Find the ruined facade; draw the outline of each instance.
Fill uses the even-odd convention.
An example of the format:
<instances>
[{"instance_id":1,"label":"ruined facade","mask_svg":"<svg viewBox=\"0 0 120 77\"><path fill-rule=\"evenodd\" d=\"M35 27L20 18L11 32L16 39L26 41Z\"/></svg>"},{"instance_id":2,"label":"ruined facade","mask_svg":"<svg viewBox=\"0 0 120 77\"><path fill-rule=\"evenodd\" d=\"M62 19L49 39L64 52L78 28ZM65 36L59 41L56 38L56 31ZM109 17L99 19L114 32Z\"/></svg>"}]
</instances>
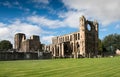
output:
<instances>
[{"instance_id":1,"label":"ruined facade","mask_svg":"<svg viewBox=\"0 0 120 77\"><path fill-rule=\"evenodd\" d=\"M77 58L81 56L84 57L93 57L97 55L98 47L98 25L97 21L93 21L85 20L87 19L83 16L81 17L80 18L80 24L79 31L74 33L68 34L61 36L59 36L52 38L52 44L47 46L46 45L46 50L51 51L54 57L72 57Z\"/></svg>"},{"instance_id":2,"label":"ruined facade","mask_svg":"<svg viewBox=\"0 0 120 77\"><path fill-rule=\"evenodd\" d=\"M15 49L19 52L33 52L42 50L42 45L40 41L39 36L34 35L29 38L31 39L26 39L26 38L25 34L21 33L17 33L14 38L15 45L14 43Z\"/></svg>"}]
</instances>

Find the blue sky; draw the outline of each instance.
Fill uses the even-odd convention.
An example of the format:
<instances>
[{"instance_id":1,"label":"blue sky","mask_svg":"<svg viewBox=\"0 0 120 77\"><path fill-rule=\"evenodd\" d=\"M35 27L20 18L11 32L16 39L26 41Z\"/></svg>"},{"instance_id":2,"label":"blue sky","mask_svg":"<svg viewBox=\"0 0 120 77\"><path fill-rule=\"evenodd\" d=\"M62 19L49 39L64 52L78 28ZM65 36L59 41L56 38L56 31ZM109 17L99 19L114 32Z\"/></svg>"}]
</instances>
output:
<instances>
[{"instance_id":1,"label":"blue sky","mask_svg":"<svg viewBox=\"0 0 120 77\"><path fill-rule=\"evenodd\" d=\"M14 35L19 32L27 34L26 35L28 39L31 35L39 35L42 43L49 44L51 43L51 39L52 37L61 35L68 34L74 32L79 31L79 18L82 14L83 15L89 20L97 20L99 23L99 38L102 39L107 35L111 34L116 33L120 34L120 10L119 8L120 0L0 0L0 40L10 40L13 44L14 42Z\"/></svg>"}]
</instances>

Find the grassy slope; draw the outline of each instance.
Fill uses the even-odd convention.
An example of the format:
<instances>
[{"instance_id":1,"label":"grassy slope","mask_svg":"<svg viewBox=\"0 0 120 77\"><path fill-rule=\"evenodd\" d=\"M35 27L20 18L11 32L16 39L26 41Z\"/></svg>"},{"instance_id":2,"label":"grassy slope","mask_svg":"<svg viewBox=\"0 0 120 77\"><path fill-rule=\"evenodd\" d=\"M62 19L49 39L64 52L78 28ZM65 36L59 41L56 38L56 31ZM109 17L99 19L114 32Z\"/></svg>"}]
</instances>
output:
<instances>
[{"instance_id":1,"label":"grassy slope","mask_svg":"<svg viewBox=\"0 0 120 77\"><path fill-rule=\"evenodd\" d=\"M115 57L113 58L103 58L87 59L88 58L84 59L60 59L44 60L31 60L15 61L0 61L0 77L120 77L120 57Z\"/></svg>"}]
</instances>

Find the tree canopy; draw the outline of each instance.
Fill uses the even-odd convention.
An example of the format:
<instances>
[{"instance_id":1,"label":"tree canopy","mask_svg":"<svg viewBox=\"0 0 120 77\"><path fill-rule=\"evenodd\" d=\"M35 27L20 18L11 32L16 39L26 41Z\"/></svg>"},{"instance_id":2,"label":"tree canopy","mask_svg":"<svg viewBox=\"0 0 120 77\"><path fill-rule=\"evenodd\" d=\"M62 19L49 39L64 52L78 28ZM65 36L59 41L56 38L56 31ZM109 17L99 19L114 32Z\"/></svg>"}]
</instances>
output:
<instances>
[{"instance_id":1,"label":"tree canopy","mask_svg":"<svg viewBox=\"0 0 120 77\"><path fill-rule=\"evenodd\" d=\"M2 40L1 42L0 40L0 49L3 50L7 50L12 49L12 45L10 41L6 40Z\"/></svg>"},{"instance_id":2,"label":"tree canopy","mask_svg":"<svg viewBox=\"0 0 120 77\"><path fill-rule=\"evenodd\" d=\"M120 49L120 34L111 34L107 36L102 40L102 42L107 51L113 52L117 49Z\"/></svg>"},{"instance_id":3,"label":"tree canopy","mask_svg":"<svg viewBox=\"0 0 120 77\"><path fill-rule=\"evenodd\" d=\"M103 45L101 40L99 38L98 41L98 51L99 53L97 54L102 54L103 49Z\"/></svg>"}]
</instances>

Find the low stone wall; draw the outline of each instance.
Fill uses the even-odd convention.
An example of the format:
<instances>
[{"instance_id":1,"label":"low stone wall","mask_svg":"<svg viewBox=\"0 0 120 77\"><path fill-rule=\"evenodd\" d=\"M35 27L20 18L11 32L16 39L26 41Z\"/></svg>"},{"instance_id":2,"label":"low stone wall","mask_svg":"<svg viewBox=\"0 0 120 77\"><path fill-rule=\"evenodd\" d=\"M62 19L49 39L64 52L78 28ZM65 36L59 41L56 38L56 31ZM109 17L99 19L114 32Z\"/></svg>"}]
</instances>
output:
<instances>
[{"instance_id":1,"label":"low stone wall","mask_svg":"<svg viewBox=\"0 0 120 77\"><path fill-rule=\"evenodd\" d=\"M51 59L52 57L52 53L48 52L7 52L3 51L5 52L0 52L0 61L11 60L25 60L30 59L28 60L37 59Z\"/></svg>"},{"instance_id":2,"label":"low stone wall","mask_svg":"<svg viewBox=\"0 0 120 77\"><path fill-rule=\"evenodd\" d=\"M18 60L31 59L38 59L38 54L37 53L25 52L0 52L0 60Z\"/></svg>"},{"instance_id":3,"label":"low stone wall","mask_svg":"<svg viewBox=\"0 0 120 77\"><path fill-rule=\"evenodd\" d=\"M38 59L52 59L52 53L50 52L38 52Z\"/></svg>"}]
</instances>

